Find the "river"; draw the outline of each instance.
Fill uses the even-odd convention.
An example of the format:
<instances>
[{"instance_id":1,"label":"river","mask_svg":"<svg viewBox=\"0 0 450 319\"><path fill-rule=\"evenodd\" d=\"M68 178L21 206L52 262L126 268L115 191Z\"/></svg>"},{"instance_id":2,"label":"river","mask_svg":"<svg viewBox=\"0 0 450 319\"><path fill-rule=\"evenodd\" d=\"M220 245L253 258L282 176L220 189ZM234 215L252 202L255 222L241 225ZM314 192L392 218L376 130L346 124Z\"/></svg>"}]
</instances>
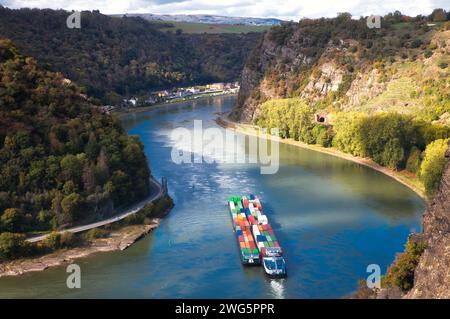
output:
<instances>
[{"instance_id":1,"label":"river","mask_svg":"<svg viewBox=\"0 0 450 319\"><path fill-rule=\"evenodd\" d=\"M100 254L77 261L82 271L82 289L67 289L66 284L67 275L63 266L41 272L0 279L0 298L272 298L340 298L356 290L358 279L367 277L366 269L369 264L379 264L383 272L402 249L411 230L419 231L421 218L425 205L421 198L405 186L386 176L367 167L328 155L280 143L280 169L276 175L261 175L259 166L252 164L222 164L212 163L176 164L171 159L172 146L171 131L177 127L192 128L194 120L202 119L204 127L218 127L214 121L217 112L229 111L236 98L228 96L168 105L150 111L127 115L122 121L129 133L140 136L150 163L153 175L158 178L167 177L170 193L176 205L157 230L125 251ZM285 279L268 279L261 267L249 268L241 266L237 245L226 204L228 195L251 193L259 196L285 254L289 276Z\"/></svg>"}]
</instances>

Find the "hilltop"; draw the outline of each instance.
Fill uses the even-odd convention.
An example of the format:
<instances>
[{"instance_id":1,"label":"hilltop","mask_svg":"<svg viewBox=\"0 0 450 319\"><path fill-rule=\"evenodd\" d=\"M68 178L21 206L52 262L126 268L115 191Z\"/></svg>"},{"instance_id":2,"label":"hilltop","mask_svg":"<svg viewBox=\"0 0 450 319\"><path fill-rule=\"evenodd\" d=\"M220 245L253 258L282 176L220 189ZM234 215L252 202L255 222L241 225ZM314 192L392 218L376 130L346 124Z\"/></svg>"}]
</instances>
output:
<instances>
[{"instance_id":1,"label":"hilltop","mask_svg":"<svg viewBox=\"0 0 450 319\"><path fill-rule=\"evenodd\" d=\"M286 24L272 28L252 53L245 66L242 75L241 91L238 104L233 113L234 118L246 122L256 121L260 112L260 105L267 100L281 98L301 98L316 110L323 110L329 113L336 111L360 111L370 115L385 111L393 111L444 124L450 124L450 84L449 69L450 31L446 22L431 22L424 18L415 18L391 15L384 18L380 29L368 29L365 19L354 20L345 14L333 19L302 20L298 23Z\"/></svg>"},{"instance_id":2,"label":"hilltop","mask_svg":"<svg viewBox=\"0 0 450 319\"><path fill-rule=\"evenodd\" d=\"M125 97L140 95L156 90L188 85L218 82L233 82L238 80L247 56L262 35L261 33L232 34L188 34L160 30L161 26L138 17L115 18L95 12L81 12L81 29L68 29L65 22L70 13L62 10L49 10L27 9L13 10L0 7L0 36L11 39L25 55L36 58L40 66L52 71L60 72L67 78L77 83L87 95L98 99L105 104L117 104Z\"/></svg>"}]
</instances>

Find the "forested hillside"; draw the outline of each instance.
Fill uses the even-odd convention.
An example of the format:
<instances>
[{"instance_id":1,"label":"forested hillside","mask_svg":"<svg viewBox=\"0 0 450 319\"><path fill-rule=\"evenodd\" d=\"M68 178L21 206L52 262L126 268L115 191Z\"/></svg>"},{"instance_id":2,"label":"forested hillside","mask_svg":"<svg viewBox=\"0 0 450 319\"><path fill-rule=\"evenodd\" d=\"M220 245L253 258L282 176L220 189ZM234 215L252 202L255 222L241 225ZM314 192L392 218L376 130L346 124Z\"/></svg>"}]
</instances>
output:
<instances>
[{"instance_id":1,"label":"forested hillside","mask_svg":"<svg viewBox=\"0 0 450 319\"><path fill-rule=\"evenodd\" d=\"M446 11L437 8L431 16L406 17L397 12L383 17L380 30L367 28L366 19L355 20L348 14L340 14L337 18L312 20L306 19L272 28L250 55L242 74L241 89L237 104L231 115L233 119L245 122L252 122L267 128L279 127L281 136L310 144L319 144L325 147L332 147L355 156L370 158L379 164L395 170L405 170L405 176L420 187L424 187L430 196L437 190L443 170L446 139L450 138L450 76L449 72L450 54L450 25Z\"/></svg>"},{"instance_id":2,"label":"forested hillside","mask_svg":"<svg viewBox=\"0 0 450 319\"><path fill-rule=\"evenodd\" d=\"M0 36L11 39L24 54L36 58L38 62L48 70L60 72L67 78L77 83L90 96L99 98L104 103L117 103L125 96L146 93L161 88L191 84L200 84L219 81L234 81L238 80L248 54L262 35L258 33L240 34L184 34L180 32L161 32L160 26L140 18L120 18L103 15L97 12L81 12L81 29L68 29L65 22L70 12L62 11L30 9L12 10L0 6Z\"/></svg>"},{"instance_id":3,"label":"forested hillside","mask_svg":"<svg viewBox=\"0 0 450 319\"><path fill-rule=\"evenodd\" d=\"M143 147L138 138L126 135L118 120L104 113L100 108L90 104L77 86L68 81L60 74L41 69L33 58L21 55L11 41L0 38L0 229L0 233L20 233L63 228L82 220L91 219L105 213L111 213L112 206L126 205L146 196L149 191L149 171Z\"/></svg>"},{"instance_id":4,"label":"forested hillside","mask_svg":"<svg viewBox=\"0 0 450 319\"><path fill-rule=\"evenodd\" d=\"M442 15L435 14L429 17L421 16L414 18L404 16L397 12L386 16L382 21L381 29L368 29L365 19L353 20L349 14L343 14L333 19L302 20L298 23L285 24L274 28L264 36L264 40L251 54L242 73L242 88L238 105L234 113L235 118L245 121L252 121L258 117L261 103L274 98L285 98L300 97L316 110L321 109L328 112L339 111L358 111L370 114L385 111L393 111L405 114L411 114L424 120L450 124L450 94L449 65L450 35L449 24L442 20L448 19L444 10Z\"/></svg>"}]
</instances>

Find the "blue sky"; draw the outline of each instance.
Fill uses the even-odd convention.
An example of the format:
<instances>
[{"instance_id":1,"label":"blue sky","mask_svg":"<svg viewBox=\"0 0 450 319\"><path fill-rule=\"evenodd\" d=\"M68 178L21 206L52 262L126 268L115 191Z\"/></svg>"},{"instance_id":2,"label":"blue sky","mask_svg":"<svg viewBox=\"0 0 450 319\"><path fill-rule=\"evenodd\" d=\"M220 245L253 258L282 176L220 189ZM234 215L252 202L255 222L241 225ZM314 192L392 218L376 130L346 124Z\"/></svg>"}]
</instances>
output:
<instances>
[{"instance_id":1,"label":"blue sky","mask_svg":"<svg viewBox=\"0 0 450 319\"><path fill-rule=\"evenodd\" d=\"M433 8L439 8L450 9L450 0L340 0L230 0L99 0L95 1L89 0L0 0L0 4L7 7L14 8L28 7L37 8L47 8L73 10L91 10L98 9L104 14L121 13L149 13L172 14L207 14L254 17L272 17L290 20L297 20L303 17L315 18L320 17L333 17L338 12L351 12L354 16L378 14L384 14L395 10L399 10L407 15L430 14Z\"/></svg>"}]
</instances>

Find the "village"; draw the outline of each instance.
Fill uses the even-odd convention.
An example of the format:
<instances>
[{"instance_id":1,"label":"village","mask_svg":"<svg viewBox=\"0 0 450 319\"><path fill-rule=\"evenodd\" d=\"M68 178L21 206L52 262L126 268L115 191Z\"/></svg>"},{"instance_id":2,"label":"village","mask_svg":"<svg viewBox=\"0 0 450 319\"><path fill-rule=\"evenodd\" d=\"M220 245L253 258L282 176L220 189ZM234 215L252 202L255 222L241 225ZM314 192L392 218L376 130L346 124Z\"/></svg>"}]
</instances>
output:
<instances>
[{"instance_id":1,"label":"village","mask_svg":"<svg viewBox=\"0 0 450 319\"><path fill-rule=\"evenodd\" d=\"M171 103L201 98L203 97L225 95L230 94L230 95L238 93L240 88L239 82L235 82L231 83L215 83L204 85L200 85L183 88L175 88L168 90L153 91L147 96L142 97L134 96L129 98L123 99L121 105L105 105L103 107L106 112L110 112L134 108L150 106L157 104Z\"/></svg>"}]
</instances>

